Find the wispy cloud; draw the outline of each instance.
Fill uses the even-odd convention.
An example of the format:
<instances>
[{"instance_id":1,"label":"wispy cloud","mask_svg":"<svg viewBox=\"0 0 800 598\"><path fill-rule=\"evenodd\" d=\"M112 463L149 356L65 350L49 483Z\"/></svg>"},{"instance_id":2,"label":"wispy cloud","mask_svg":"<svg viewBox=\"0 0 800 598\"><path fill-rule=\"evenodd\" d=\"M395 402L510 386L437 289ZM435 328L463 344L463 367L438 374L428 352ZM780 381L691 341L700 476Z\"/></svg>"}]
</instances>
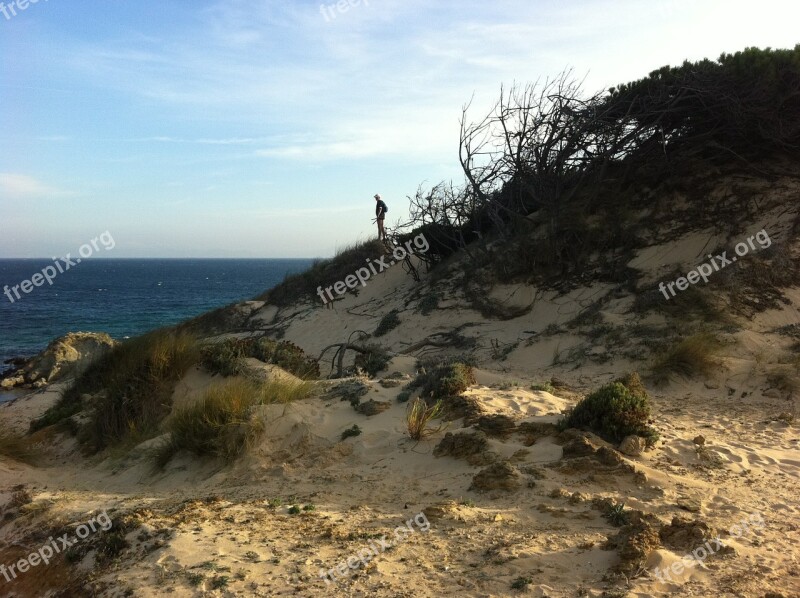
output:
<instances>
[{"instance_id":1,"label":"wispy cloud","mask_svg":"<svg viewBox=\"0 0 800 598\"><path fill-rule=\"evenodd\" d=\"M75 196L74 192L59 189L46 184L33 177L21 174L9 173L0 173L0 195L11 199L46 197L62 197Z\"/></svg>"}]
</instances>

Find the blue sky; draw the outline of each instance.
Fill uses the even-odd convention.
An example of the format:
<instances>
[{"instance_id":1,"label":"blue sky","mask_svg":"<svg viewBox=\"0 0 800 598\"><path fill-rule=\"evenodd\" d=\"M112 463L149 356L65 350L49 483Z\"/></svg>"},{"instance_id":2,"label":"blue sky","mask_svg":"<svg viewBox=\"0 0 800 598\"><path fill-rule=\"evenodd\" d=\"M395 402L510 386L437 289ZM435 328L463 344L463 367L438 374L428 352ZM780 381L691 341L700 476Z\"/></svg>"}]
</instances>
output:
<instances>
[{"instance_id":1,"label":"blue sky","mask_svg":"<svg viewBox=\"0 0 800 598\"><path fill-rule=\"evenodd\" d=\"M581 1L362 0L344 12L321 8L320 1L204 0L42 0L8 12L0 19L0 257L47 257L67 254L108 229L117 244L108 257L306 257L331 255L335 249L373 234L374 194L379 191L390 206L389 222L407 216L407 199L421 182L461 181L457 152L461 107L474 96L472 114L480 118L497 97L501 83L527 83L572 67L592 91L645 75L658 67L754 46L794 47L800 7L793 1L641 0Z\"/></svg>"}]
</instances>

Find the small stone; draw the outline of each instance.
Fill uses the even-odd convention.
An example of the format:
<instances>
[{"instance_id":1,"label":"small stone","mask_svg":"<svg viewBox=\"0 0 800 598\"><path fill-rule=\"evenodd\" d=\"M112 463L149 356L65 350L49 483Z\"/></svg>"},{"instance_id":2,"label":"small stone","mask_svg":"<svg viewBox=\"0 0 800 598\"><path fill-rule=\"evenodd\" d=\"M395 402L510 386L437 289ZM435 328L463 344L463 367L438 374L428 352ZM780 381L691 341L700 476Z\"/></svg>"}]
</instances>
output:
<instances>
[{"instance_id":1,"label":"small stone","mask_svg":"<svg viewBox=\"0 0 800 598\"><path fill-rule=\"evenodd\" d=\"M680 508L693 513L697 513L701 511L702 504L701 500L688 497L679 497L677 501L677 506Z\"/></svg>"},{"instance_id":2,"label":"small stone","mask_svg":"<svg viewBox=\"0 0 800 598\"><path fill-rule=\"evenodd\" d=\"M641 455L645 449L647 445L646 439L635 435L630 435L623 439L619 446L619 451L629 456L637 457Z\"/></svg>"},{"instance_id":3,"label":"small stone","mask_svg":"<svg viewBox=\"0 0 800 598\"><path fill-rule=\"evenodd\" d=\"M706 440L703 435L698 435L693 439L693 443L696 445L700 446L704 446L706 441Z\"/></svg>"}]
</instances>

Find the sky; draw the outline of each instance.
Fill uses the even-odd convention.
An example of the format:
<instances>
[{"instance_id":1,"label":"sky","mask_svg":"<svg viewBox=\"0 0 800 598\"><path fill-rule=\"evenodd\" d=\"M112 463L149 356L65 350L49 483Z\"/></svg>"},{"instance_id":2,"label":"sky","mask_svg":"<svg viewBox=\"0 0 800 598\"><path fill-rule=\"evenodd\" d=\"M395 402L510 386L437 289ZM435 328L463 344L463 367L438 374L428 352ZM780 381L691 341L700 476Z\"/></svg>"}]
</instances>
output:
<instances>
[{"instance_id":1,"label":"sky","mask_svg":"<svg viewBox=\"0 0 800 598\"><path fill-rule=\"evenodd\" d=\"M408 218L408 198L421 185L463 181L458 160L459 121L464 105L471 101L470 118L480 120L498 98L501 85L533 82L571 68L591 92L641 77L659 67L734 52L750 46L788 48L799 42L800 5L794 0L560 0L345 0L341 2L270 0L4 0L0 12L0 258L64 256L108 230L115 248L100 257L326 257L347 245L374 236L374 193L380 193L388 205L387 226Z\"/></svg>"}]
</instances>

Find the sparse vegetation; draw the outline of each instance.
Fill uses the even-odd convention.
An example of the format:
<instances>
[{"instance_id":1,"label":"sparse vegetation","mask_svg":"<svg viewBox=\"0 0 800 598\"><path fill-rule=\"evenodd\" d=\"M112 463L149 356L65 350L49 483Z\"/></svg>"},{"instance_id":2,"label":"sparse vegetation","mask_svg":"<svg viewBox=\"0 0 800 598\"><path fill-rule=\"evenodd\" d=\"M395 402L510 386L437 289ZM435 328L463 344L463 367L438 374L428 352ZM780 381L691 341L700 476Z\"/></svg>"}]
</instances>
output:
<instances>
[{"instance_id":1,"label":"sparse vegetation","mask_svg":"<svg viewBox=\"0 0 800 598\"><path fill-rule=\"evenodd\" d=\"M442 416L443 410L443 404L441 400L437 401L432 405L428 405L422 398L417 398L408 404L405 417L408 432L410 437L414 440L418 441L426 437L434 434L444 429L445 425L441 424L435 428L430 427L431 421Z\"/></svg>"},{"instance_id":2,"label":"sparse vegetation","mask_svg":"<svg viewBox=\"0 0 800 598\"><path fill-rule=\"evenodd\" d=\"M257 298L278 306L285 306L304 298L322 303L316 296L318 286L327 287L348 276L363 266L367 260L375 260L386 253L386 248L376 238L344 248L338 252L334 258L316 261L309 270L304 272L286 277L282 283L263 294Z\"/></svg>"},{"instance_id":3,"label":"sparse vegetation","mask_svg":"<svg viewBox=\"0 0 800 598\"><path fill-rule=\"evenodd\" d=\"M680 341L656 357L650 369L652 380L657 384L662 385L668 383L672 375L676 374L690 378L701 376L709 376L719 367L719 363L715 356L722 345L712 333L701 332Z\"/></svg>"},{"instance_id":4,"label":"sparse vegetation","mask_svg":"<svg viewBox=\"0 0 800 598\"><path fill-rule=\"evenodd\" d=\"M265 404L288 403L307 398L313 389L309 382L295 383L277 380L259 383L235 377L210 387L201 400L172 414L165 427L170 434L170 439L156 450L154 458L157 467L162 468L179 450L187 450L199 456L214 456L230 461L239 456L245 448L256 440L263 430L260 421L251 414L252 407Z\"/></svg>"},{"instance_id":5,"label":"sparse vegetation","mask_svg":"<svg viewBox=\"0 0 800 598\"><path fill-rule=\"evenodd\" d=\"M133 436L145 437L156 433L158 425L169 412L174 384L200 359L200 348L195 338L189 334L167 330L158 330L120 344L88 368L62 396L60 400L39 419L31 423L31 432L58 423L85 408L82 395L92 395L90 420L79 430L79 440L92 451L99 451Z\"/></svg>"},{"instance_id":6,"label":"sparse vegetation","mask_svg":"<svg viewBox=\"0 0 800 598\"><path fill-rule=\"evenodd\" d=\"M579 402L559 423L561 427L586 428L596 433L607 441L615 443L621 442L627 435L636 435L646 438L648 445L653 445L659 437L657 431L649 425L650 414L650 402L646 393L633 392L621 382L613 382L597 390Z\"/></svg>"}]
</instances>

